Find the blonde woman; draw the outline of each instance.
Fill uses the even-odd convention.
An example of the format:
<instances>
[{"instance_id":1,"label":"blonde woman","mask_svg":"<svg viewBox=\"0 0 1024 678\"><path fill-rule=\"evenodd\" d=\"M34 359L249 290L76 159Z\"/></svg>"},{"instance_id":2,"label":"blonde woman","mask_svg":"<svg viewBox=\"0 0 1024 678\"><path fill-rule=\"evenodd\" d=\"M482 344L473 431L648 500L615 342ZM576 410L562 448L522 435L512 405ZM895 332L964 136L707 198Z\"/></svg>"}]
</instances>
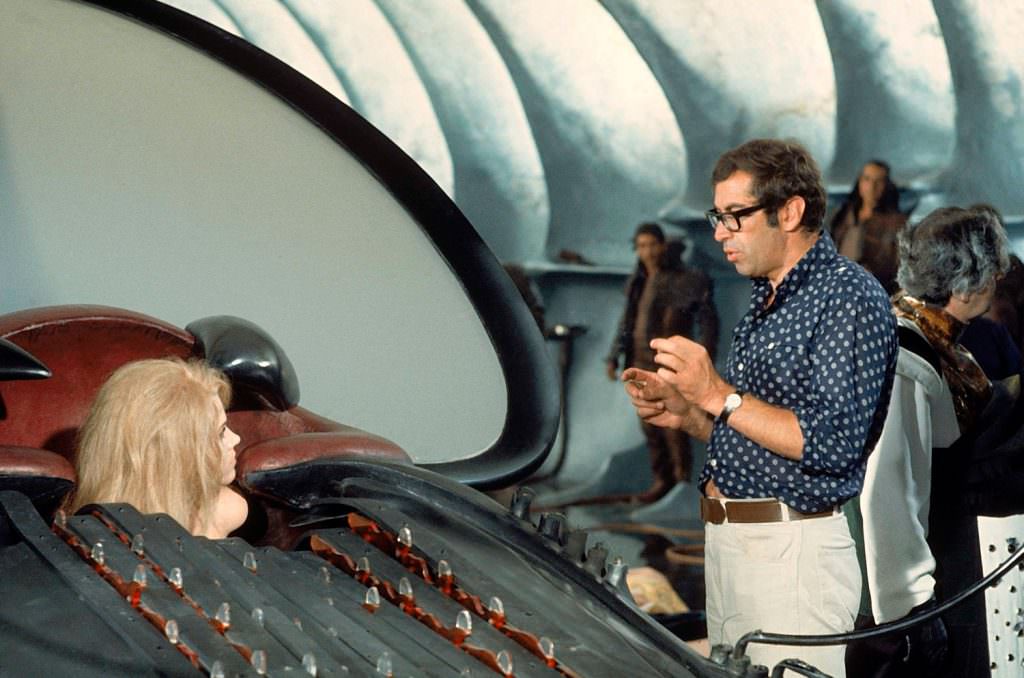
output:
<instances>
[{"instance_id":1,"label":"blonde woman","mask_svg":"<svg viewBox=\"0 0 1024 678\"><path fill-rule=\"evenodd\" d=\"M230 385L222 373L200 361L185 362L174 358L131 362L117 369L99 391L81 431L76 464L78 483L65 508L71 513L90 503L127 502L143 513L167 513L195 535L221 539L240 526L247 516L246 500L228 485L235 479L235 447L241 439L227 426L225 408L230 400Z\"/></svg>"}]
</instances>

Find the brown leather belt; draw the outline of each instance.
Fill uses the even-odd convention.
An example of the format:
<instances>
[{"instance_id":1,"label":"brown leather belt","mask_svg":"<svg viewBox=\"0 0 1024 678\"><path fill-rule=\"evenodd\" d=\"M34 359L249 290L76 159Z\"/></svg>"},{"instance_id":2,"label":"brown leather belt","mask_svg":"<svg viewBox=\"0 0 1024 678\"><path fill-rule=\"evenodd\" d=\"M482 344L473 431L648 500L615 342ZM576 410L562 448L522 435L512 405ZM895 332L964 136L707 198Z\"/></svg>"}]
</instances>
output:
<instances>
[{"instance_id":1,"label":"brown leather belt","mask_svg":"<svg viewBox=\"0 0 1024 678\"><path fill-rule=\"evenodd\" d=\"M785 522L825 517L839 514L840 508L834 507L823 511L811 513L801 513L774 499L746 501L732 501L702 496L700 501L701 517L704 522L713 524L736 523L760 523Z\"/></svg>"}]
</instances>

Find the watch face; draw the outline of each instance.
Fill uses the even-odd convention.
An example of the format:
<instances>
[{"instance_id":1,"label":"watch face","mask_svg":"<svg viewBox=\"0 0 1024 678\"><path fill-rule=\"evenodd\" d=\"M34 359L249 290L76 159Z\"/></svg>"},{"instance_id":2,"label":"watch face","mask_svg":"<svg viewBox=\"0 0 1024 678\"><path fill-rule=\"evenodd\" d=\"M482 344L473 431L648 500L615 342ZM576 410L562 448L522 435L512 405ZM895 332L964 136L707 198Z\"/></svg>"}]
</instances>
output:
<instances>
[{"instance_id":1,"label":"watch face","mask_svg":"<svg viewBox=\"0 0 1024 678\"><path fill-rule=\"evenodd\" d=\"M740 406L742 402L741 396L737 393L731 393L726 397L725 402L725 409L730 412L734 410Z\"/></svg>"}]
</instances>

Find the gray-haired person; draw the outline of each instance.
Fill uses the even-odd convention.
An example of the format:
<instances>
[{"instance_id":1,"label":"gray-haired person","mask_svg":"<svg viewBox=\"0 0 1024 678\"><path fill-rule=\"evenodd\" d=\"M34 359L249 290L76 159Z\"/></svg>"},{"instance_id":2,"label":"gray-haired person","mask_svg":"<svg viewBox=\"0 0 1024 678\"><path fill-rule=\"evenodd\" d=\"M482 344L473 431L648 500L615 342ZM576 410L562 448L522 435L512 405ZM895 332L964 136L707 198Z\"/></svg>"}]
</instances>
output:
<instances>
[{"instance_id":1,"label":"gray-haired person","mask_svg":"<svg viewBox=\"0 0 1024 678\"><path fill-rule=\"evenodd\" d=\"M897 620L949 598L971 583L971 570L980 575L976 518L961 510L965 470L970 461L970 439L978 428L978 417L990 399L993 387L969 352L957 342L968 321L985 313L992 301L997 279L1009 268L1007 238L998 217L991 210L948 207L934 211L917 224L906 228L900 236L898 282L903 291L892 299L897 318L900 347L891 401L882 434L869 460L860 505L867 596L857 623L860 628ZM988 676L983 598L972 604L903 634L850 645L847 655L847 673L859 676Z\"/></svg>"}]
</instances>

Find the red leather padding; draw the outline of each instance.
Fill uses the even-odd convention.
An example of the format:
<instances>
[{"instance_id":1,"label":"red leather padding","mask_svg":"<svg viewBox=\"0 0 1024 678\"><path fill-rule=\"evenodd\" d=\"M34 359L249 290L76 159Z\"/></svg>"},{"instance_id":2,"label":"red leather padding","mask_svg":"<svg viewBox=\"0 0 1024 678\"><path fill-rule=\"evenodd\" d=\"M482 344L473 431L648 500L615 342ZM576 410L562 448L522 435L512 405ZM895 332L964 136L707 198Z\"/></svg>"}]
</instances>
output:
<instances>
[{"instance_id":1,"label":"red leather padding","mask_svg":"<svg viewBox=\"0 0 1024 678\"><path fill-rule=\"evenodd\" d=\"M297 406L285 411L269 410L240 410L228 412L228 425L242 439L237 448L240 452L253 444L271 439L305 433L336 431L347 432L355 429L315 414L301 407Z\"/></svg>"},{"instance_id":2,"label":"red leather padding","mask_svg":"<svg viewBox=\"0 0 1024 678\"><path fill-rule=\"evenodd\" d=\"M41 380L0 382L0 440L3 444L48 450L73 460L77 431L85 417L98 389L115 369L127 362L140 359L175 356L185 358L192 355L194 339L190 334L167 323L143 314L109 307L76 305L37 308L0 316L0 335L34 355L50 369L53 377Z\"/></svg>"},{"instance_id":3,"label":"red leather padding","mask_svg":"<svg viewBox=\"0 0 1024 678\"><path fill-rule=\"evenodd\" d=\"M158 319L130 311L102 306L57 306L22 311L0 316L0 335L34 355L52 371L51 379L0 382L0 487L24 488L40 496L66 491L67 482L74 482L73 458L78 431L99 388L116 368L133 360L164 357L192 358L197 348L193 335ZM299 407L283 410L242 409L228 412L229 425L241 438L237 475L244 487L247 473L280 470L306 462L324 459L382 458L404 462L411 461L402 449L390 441L331 420ZM241 397L239 406L250 407Z\"/></svg>"},{"instance_id":4,"label":"red leather padding","mask_svg":"<svg viewBox=\"0 0 1024 678\"><path fill-rule=\"evenodd\" d=\"M378 436L350 427L343 430L297 434L263 441L247 447L239 457L236 469L237 475L244 485L247 474L281 469L315 460L333 459L356 459L381 458L402 462L410 462L409 456L398 445Z\"/></svg>"},{"instance_id":5,"label":"red leather padding","mask_svg":"<svg viewBox=\"0 0 1024 678\"><path fill-rule=\"evenodd\" d=\"M6 445L0 445L0 474L7 476L38 476L66 480L70 482L75 482L75 471L71 463L63 456L46 450Z\"/></svg>"}]
</instances>

